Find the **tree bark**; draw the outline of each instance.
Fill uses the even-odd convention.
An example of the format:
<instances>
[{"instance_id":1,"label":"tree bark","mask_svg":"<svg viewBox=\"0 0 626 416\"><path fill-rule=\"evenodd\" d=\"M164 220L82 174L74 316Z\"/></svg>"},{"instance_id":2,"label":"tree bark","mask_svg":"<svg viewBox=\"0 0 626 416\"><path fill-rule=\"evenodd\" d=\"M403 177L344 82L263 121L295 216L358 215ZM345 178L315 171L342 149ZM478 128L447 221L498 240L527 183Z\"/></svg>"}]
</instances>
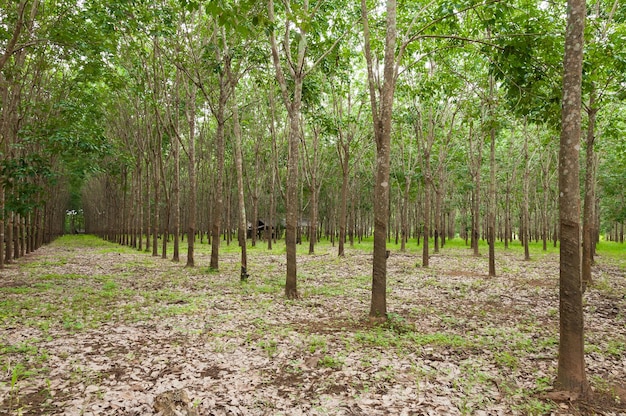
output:
<instances>
[{"instance_id":1,"label":"tree bark","mask_svg":"<svg viewBox=\"0 0 626 416\"><path fill-rule=\"evenodd\" d=\"M215 150L216 150L216 171L215 192L213 206L211 250L210 270L219 270L219 251L222 214L224 203L224 188L223 184L224 180L224 165L225 151L224 138L225 116L224 112L228 97L228 93L225 80L223 76L220 77L220 89L217 107L214 116L217 122Z\"/></svg>"},{"instance_id":2,"label":"tree bark","mask_svg":"<svg viewBox=\"0 0 626 416\"><path fill-rule=\"evenodd\" d=\"M489 92L488 115L489 130L490 150L490 169L489 200L488 229L487 233L489 249L488 250L489 276L494 277L496 276L495 258L496 222L496 169L495 156L496 136L494 106L494 78L492 73L489 77ZM488 27L488 38L491 39L491 32Z\"/></svg>"},{"instance_id":3,"label":"tree bark","mask_svg":"<svg viewBox=\"0 0 626 416\"><path fill-rule=\"evenodd\" d=\"M338 256L343 257L345 256L345 248L347 225L347 208L348 190L349 168L350 152L349 143L338 143L337 146L340 157L340 162L342 173L342 181L340 205L339 228L339 233Z\"/></svg>"},{"instance_id":4,"label":"tree bark","mask_svg":"<svg viewBox=\"0 0 626 416\"><path fill-rule=\"evenodd\" d=\"M529 193L530 171L528 151L528 140L527 121L527 117L524 117L524 145L523 149L524 169L522 199L522 225L520 233L521 240L524 248L524 260L530 260L529 248L530 234L529 201Z\"/></svg>"},{"instance_id":5,"label":"tree bark","mask_svg":"<svg viewBox=\"0 0 626 416\"><path fill-rule=\"evenodd\" d=\"M595 196L595 154L594 150L595 138L595 126L598 108L595 101L595 88L593 85L590 92L589 103L587 107L588 123L586 138L586 158L585 185L583 217L582 266L582 272L583 292L589 286L593 284L591 269L593 252L593 244L592 237L594 218Z\"/></svg>"},{"instance_id":6,"label":"tree bark","mask_svg":"<svg viewBox=\"0 0 626 416\"><path fill-rule=\"evenodd\" d=\"M187 210L187 259L185 267L194 267L195 263L194 256L194 249L196 226L196 204L197 194L195 156L195 112L196 88L192 83L187 99L187 120L189 127L189 133L187 149L189 184L189 193Z\"/></svg>"},{"instance_id":7,"label":"tree bark","mask_svg":"<svg viewBox=\"0 0 626 416\"><path fill-rule=\"evenodd\" d=\"M559 208L561 244L560 249L560 274L559 283L560 305L560 332L558 366L556 384L557 388L577 393L584 397L589 393L589 386L585 375L584 352L584 336L580 247L580 203L579 180L579 150L581 130L581 93L584 32L586 6L584 0L568 0L564 63L562 111L562 127L560 139L559 172Z\"/></svg>"},{"instance_id":8,"label":"tree bark","mask_svg":"<svg viewBox=\"0 0 626 416\"><path fill-rule=\"evenodd\" d=\"M482 140L479 140L477 144L473 139L473 127L470 122L469 142L470 172L473 178L474 183L474 187L472 191L472 202L471 209L472 213L471 226L471 245L473 249L473 255L477 257L480 255L479 250L479 245L480 213L480 187L481 183L480 173L482 162ZM478 148L474 150L474 144ZM477 153L474 155L474 151Z\"/></svg>"},{"instance_id":9,"label":"tree bark","mask_svg":"<svg viewBox=\"0 0 626 416\"><path fill-rule=\"evenodd\" d=\"M172 139L172 151L174 162L174 174L172 191L173 203L173 249L172 262L180 262L180 177L180 148L179 123L179 108L180 104L179 93L180 78L177 72L175 91L175 96L174 105L176 113L174 129L176 129L175 135Z\"/></svg>"},{"instance_id":10,"label":"tree bark","mask_svg":"<svg viewBox=\"0 0 626 416\"><path fill-rule=\"evenodd\" d=\"M249 276L247 268L247 244L246 239L247 225L243 177L243 161L241 129L239 118L238 106L236 92L236 78L232 71L230 59L227 59L225 67L231 90L232 98L232 112L235 155L234 153L237 185L238 217L238 240L241 250L241 258L240 281L245 282ZM256 234L257 224L252 224L252 233Z\"/></svg>"}]
</instances>

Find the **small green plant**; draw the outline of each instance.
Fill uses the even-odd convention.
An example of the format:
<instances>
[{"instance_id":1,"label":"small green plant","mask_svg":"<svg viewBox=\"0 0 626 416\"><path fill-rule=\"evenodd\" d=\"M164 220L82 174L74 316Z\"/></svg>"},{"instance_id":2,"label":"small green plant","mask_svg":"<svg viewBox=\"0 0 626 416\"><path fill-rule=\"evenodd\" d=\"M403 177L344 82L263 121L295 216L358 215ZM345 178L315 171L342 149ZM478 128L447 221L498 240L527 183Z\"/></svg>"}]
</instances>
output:
<instances>
[{"instance_id":1,"label":"small green plant","mask_svg":"<svg viewBox=\"0 0 626 416\"><path fill-rule=\"evenodd\" d=\"M102 290L106 292L112 292L116 290L117 289L117 285L115 281L111 280L105 280L103 283L103 285Z\"/></svg>"},{"instance_id":2,"label":"small green plant","mask_svg":"<svg viewBox=\"0 0 626 416\"><path fill-rule=\"evenodd\" d=\"M376 327L368 331L360 331L355 334L355 341L359 342L366 345L371 345L386 348L397 345L398 341L396 337L392 337L390 331L386 330L381 327Z\"/></svg>"},{"instance_id":3,"label":"small green plant","mask_svg":"<svg viewBox=\"0 0 626 416\"><path fill-rule=\"evenodd\" d=\"M503 368L517 369L518 364L518 359L507 351L500 352L496 352L494 355L494 359L497 365Z\"/></svg>"},{"instance_id":4,"label":"small green plant","mask_svg":"<svg viewBox=\"0 0 626 416\"><path fill-rule=\"evenodd\" d=\"M261 340L258 344L260 348L264 350L268 355L270 358L277 354L277 341L273 340Z\"/></svg>"},{"instance_id":5,"label":"small green plant","mask_svg":"<svg viewBox=\"0 0 626 416\"><path fill-rule=\"evenodd\" d=\"M536 398L528 398L526 401L520 404L512 406L512 410L515 410L530 416L550 414L554 410L556 406L553 402L546 402Z\"/></svg>"},{"instance_id":6,"label":"small green plant","mask_svg":"<svg viewBox=\"0 0 626 416\"><path fill-rule=\"evenodd\" d=\"M535 388L535 392L543 392L552 389L552 380L548 377L539 377L535 382L536 387Z\"/></svg>"},{"instance_id":7,"label":"small green plant","mask_svg":"<svg viewBox=\"0 0 626 416\"><path fill-rule=\"evenodd\" d=\"M63 325L64 329L71 331L77 331L82 330L85 326L83 322L79 320L74 317L69 317L68 315L63 321Z\"/></svg>"},{"instance_id":8,"label":"small green plant","mask_svg":"<svg viewBox=\"0 0 626 416\"><path fill-rule=\"evenodd\" d=\"M308 351L311 353L314 353L318 351L325 353L327 350L327 343L325 338L320 336L313 335L309 339Z\"/></svg>"},{"instance_id":9,"label":"small green plant","mask_svg":"<svg viewBox=\"0 0 626 416\"><path fill-rule=\"evenodd\" d=\"M325 355L319 360L318 365L321 367L336 369L340 369L343 365L343 361L339 359L329 355Z\"/></svg>"},{"instance_id":10,"label":"small green plant","mask_svg":"<svg viewBox=\"0 0 626 416\"><path fill-rule=\"evenodd\" d=\"M392 331L398 334L403 334L411 332L414 330L414 326L406 321L407 320L398 314L390 313L387 320L384 325L384 326L388 328Z\"/></svg>"},{"instance_id":11,"label":"small green plant","mask_svg":"<svg viewBox=\"0 0 626 416\"><path fill-rule=\"evenodd\" d=\"M616 357L621 357L624 353L626 350L626 346L623 341L622 343L620 340L610 340L608 343L606 351L607 351L607 353Z\"/></svg>"}]
</instances>

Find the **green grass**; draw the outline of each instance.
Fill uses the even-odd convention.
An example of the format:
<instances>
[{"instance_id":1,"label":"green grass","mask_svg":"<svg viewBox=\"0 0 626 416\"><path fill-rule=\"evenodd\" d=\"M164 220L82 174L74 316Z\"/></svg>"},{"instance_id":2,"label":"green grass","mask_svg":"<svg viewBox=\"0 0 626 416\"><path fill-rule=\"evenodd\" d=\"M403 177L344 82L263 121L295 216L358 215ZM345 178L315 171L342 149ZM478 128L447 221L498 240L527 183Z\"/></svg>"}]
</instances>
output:
<instances>
[{"instance_id":1,"label":"green grass","mask_svg":"<svg viewBox=\"0 0 626 416\"><path fill-rule=\"evenodd\" d=\"M600 263L604 263L607 261L614 263L623 270L626 270L626 243L622 243L607 241L602 241L596 245L596 249L597 253L596 261Z\"/></svg>"},{"instance_id":2,"label":"green grass","mask_svg":"<svg viewBox=\"0 0 626 416\"><path fill-rule=\"evenodd\" d=\"M94 235L82 234L76 235L65 235L58 238L54 240L51 244L51 246L60 246L70 248L81 248L85 247L94 248L109 248L122 247L112 242L108 242Z\"/></svg>"}]
</instances>

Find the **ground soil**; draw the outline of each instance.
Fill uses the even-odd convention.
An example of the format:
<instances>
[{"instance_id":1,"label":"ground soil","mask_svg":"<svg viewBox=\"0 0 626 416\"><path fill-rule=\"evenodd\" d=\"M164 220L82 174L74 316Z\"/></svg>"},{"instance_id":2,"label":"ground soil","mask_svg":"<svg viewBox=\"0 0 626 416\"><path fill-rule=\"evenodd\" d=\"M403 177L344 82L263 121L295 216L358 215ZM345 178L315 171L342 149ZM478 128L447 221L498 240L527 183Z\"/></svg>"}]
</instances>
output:
<instances>
[{"instance_id":1,"label":"ground soil","mask_svg":"<svg viewBox=\"0 0 626 416\"><path fill-rule=\"evenodd\" d=\"M520 250L498 251L497 278L487 277L487 258L474 256L467 247L445 248L430 259L430 268L419 268L421 254L392 251L388 265L389 322L374 326L368 319L372 252L349 248L345 259L336 258L336 248L322 244L315 255L298 254L299 301L284 298L285 256L279 245L273 253L257 247L249 250L249 283L239 283L238 253L231 246L222 255L219 273L207 270L209 250L201 245L196 256L198 267L190 269L166 259L79 236L64 238L27 256L0 272L0 415L441 415L519 415L523 414L626 415L626 281L624 264L599 257L593 272L596 284L585 293L586 367L593 394L585 400L551 389L556 373L558 337L558 255L535 252L531 261L524 261Z\"/></svg>"}]
</instances>

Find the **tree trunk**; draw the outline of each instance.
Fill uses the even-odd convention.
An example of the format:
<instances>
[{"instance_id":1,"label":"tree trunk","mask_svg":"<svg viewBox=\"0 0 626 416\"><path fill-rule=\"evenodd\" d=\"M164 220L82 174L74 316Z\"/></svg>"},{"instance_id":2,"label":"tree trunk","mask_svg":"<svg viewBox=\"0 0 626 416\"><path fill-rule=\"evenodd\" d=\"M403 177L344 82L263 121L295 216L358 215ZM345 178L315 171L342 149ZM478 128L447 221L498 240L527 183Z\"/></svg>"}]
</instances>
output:
<instances>
[{"instance_id":1,"label":"tree trunk","mask_svg":"<svg viewBox=\"0 0 626 416\"><path fill-rule=\"evenodd\" d=\"M510 229L510 191L509 178L507 175L507 181L505 197L504 228L504 245L505 249L509 249L509 241L511 236Z\"/></svg>"},{"instance_id":2,"label":"tree trunk","mask_svg":"<svg viewBox=\"0 0 626 416\"><path fill-rule=\"evenodd\" d=\"M488 121L490 126L489 130L490 146L490 173L489 196L489 208L487 234L489 247L488 251L489 261L489 276L496 277L495 256L495 243L496 237L495 233L496 223L496 174L495 151L496 134L495 125L495 118L493 106L494 94L494 77L490 73L489 80L489 88ZM491 38L491 33L488 27L488 38Z\"/></svg>"},{"instance_id":3,"label":"tree trunk","mask_svg":"<svg viewBox=\"0 0 626 416\"><path fill-rule=\"evenodd\" d=\"M443 200L443 178L444 177L440 176L440 181L438 185L434 191L434 203L435 207L434 212L434 253L439 253L439 248L444 246L441 239L442 237L442 224L441 213Z\"/></svg>"},{"instance_id":4,"label":"tree trunk","mask_svg":"<svg viewBox=\"0 0 626 416\"><path fill-rule=\"evenodd\" d=\"M231 66L228 58L225 66L231 90L233 107L232 111L235 154L234 153L236 171L238 203L238 241L241 248L241 257L240 280L246 282L249 276L247 269L247 247L246 236L247 226L243 177L243 163L242 144L241 129L239 119L238 106L236 94L236 80L232 73ZM252 224L252 234L256 234L257 224Z\"/></svg>"},{"instance_id":5,"label":"tree trunk","mask_svg":"<svg viewBox=\"0 0 626 416\"><path fill-rule=\"evenodd\" d=\"M296 242L298 211L298 158L301 127L300 123L301 117L302 93L304 79L306 75L305 69L306 33L301 27L297 44L297 57L290 67L292 85L288 85L280 60L277 43L274 32L270 33L272 56L277 81L280 87L284 104L287 110L290 126L288 141L289 152L287 163L286 206L286 232L285 236L287 269L286 276L285 294L288 299L297 299L299 295L297 289L297 275ZM269 0L268 5L268 10L270 21L274 22L274 8L273 1ZM304 1L304 13L308 13L308 1ZM285 37L289 42L289 33Z\"/></svg>"},{"instance_id":6,"label":"tree trunk","mask_svg":"<svg viewBox=\"0 0 626 416\"><path fill-rule=\"evenodd\" d=\"M349 142L348 144L338 145L338 149L340 154L340 160L342 171L342 176L341 199L340 206L339 229L339 233L338 256L343 257L345 256L345 248L347 224L347 210L348 188L349 162L350 153L349 150Z\"/></svg>"},{"instance_id":7,"label":"tree trunk","mask_svg":"<svg viewBox=\"0 0 626 416\"><path fill-rule=\"evenodd\" d=\"M225 117L224 113L227 97L226 87L222 79L220 82L220 90L219 101L215 117L217 122L216 137L216 165L217 175L215 183L215 192L213 204L212 229L210 270L219 270L219 254L220 236L223 206L224 192L223 180L224 172L224 155L225 151L224 147L224 131Z\"/></svg>"},{"instance_id":8,"label":"tree trunk","mask_svg":"<svg viewBox=\"0 0 626 416\"><path fill-rule=\"evenodd\" d=\"M523 188L522 195L523 193L522 212L522 225L520 233L521 240L524 247L524 257L526 261L530 260L529 249L530 232L529 203L529 193L530 171L528 151L528 140L527 121L527 117L524 117L524 146L523 151L524 165Z\"/></svg>"},{"instance_id":9,"label":"tree trunk","mask_svg":"<svg viewBox=\"0 0 626 416\"><path fill-rule=\"evenodd\" d=\"M270 189L269 196L270 200L269 215L269 226L267 238L267 249L272 251L272 241L276 238L277 229L276 225L275 204L275 170L272 170L270 184Z\"/></svg>"},{"instance_id":10,"label":"tree trunk","mask_svg":"<svg viewBox=\"0 0 626 416\"><path fill-rule=\"evenodd\" d=\"M361 0L361 6L365 51L368 73L368 81L377 153L374 192L374 248L372 282L372 295L369 316L371 321L385 321L387 317L386 295L387 261L386 237L388 224L390 163L391 129L393 102L397 73L395 57L397 32L396 27L396 0L388 0L386 6L386 33L384 58L383 85L377 85L377 78L374 74L366 0ZM380 90L380 97L376 94Z\"/></svg>"},{"instance_id":11,"label":"tree trunk","mask_svg":"<svg viewBox=\"0 0 626 416\"><path fill-rule=\"evenodd\" d=\"M289 299L296 299L299 297L297 289L297 263L296 255L298 207L298 151L300 136L300 127L299 123L300 115L300 99L296 104L295 99L292 108L294 115L290 116L289 151L287 166L286 205L286 232L285 237L287 268L285 292L285 296ZM299 85L302 86L302 80L300 80ZM296 92L299 96L301 91Z\"/></svg>"},{"instance_id":12,"label":"tree trunk","mask_svg":"<svg viewBox=\"0 0 626 416\"><path fill-rule=\"evenodd\" d=\"M159 157L156 153L160 153L161 149L160 143L156 143L156 149L154 149L153 174L154 202L154 208L152 225L153 229L152 236L152 256L158 256L158 242L160 209L159 205L160 201L160 189L159 170L158 161Z\"/></svg>"},{"instance_id":13,"label":"tree trunk","mask_svg":"<svg viewBox=\"0 0 626 416\"><path fill-rule=\"evenodd\" d=\"M423 236L422 259L422 267L429 267L429 247L430 225L430 210L431 202L430 193L431 187L430 180L426 180L424 188L424 196L423 223L424 221L423 230Z\"/></svg>"},{"instance_id":14,"label":"tree trunk","mask_svg":"<svg viewBox=\"0 0 626 416\"><path fill-rule=\"evenodd\" d=\"M471 209L472 213L471 230L471 243L473 251L473 255L477 257L481 254L479 253L480 207L480 190L481 180L480 173L482 162L482 140L478 140L476 144L473 137L473 127L470 122L469 142L470 162L470 171L473 177L474 183L474 187L472 191L472 202ZM474 145L478 147L474 150Z\"/></svg>"},{"instance_id":15,"label":"tree trunk","mask_svg":"<svg viewBox=\"0 0 626 416\"><path fill-rule=\"evenodd\" d=\"M180 147L179 141L178 137L173 139L174 172L174 179L173 188L172 190L174 203L173 212L173 252L172 261L176 262L180 262L179 250L180 252Z\"/></svg>"},{"instance_id":16,"label":"tree trunk","mask_svg":"<svg viewBox=\"0 0 626 416\"><path fill-rule=\"evenodd\" d=\"M7 265L13 262L14 256L14 220L15 212L7 212L5 215L7 216L6 229L6 238L5 245L6 243L5 257L4 261Z\"/></svg>"},{"instance_id":17,"label":"tree trunk","mask_svg":"<svg viewBox=\"0 0 626 416\"><path fill-rule=\"evenodd\" d=\"M137 218L138 226L138 245L137 250L142 251L143 249L143 243L144 221L144 209L142 173L143 173L141 167L143 163L140 158L137 162L137 201L138 220Z\"/></svg>"},{"instance_id":18,"label":"tree trunk","mask_svg":"<svg viewBox=\"0 0 626 416\"><path fill-rule=\"evenodd\" d=\"M145 217L146 221L146 231L145 252L150 252L150 241L151 221L152 217L151 213L150 190L150 167L149 162L147 157L146 159L146 170L145 187L146 199L145 197L146 205L146 213Z\"/></svg>"},{"instance_id":19,"label":"tree trunk","mask_svg":"<svg viewBox=\"0 0 626 416\"><path fill-rule=\"evenodd\" d=\"M579 149L581 129L581 93L584 32L586 9L585 1L579 0L568 0L564 64L562 111L562 127L560 139L559 170L559 188L560 196L559 205L560 227L560 277L559 281L560 307L560 331L558 369L556 384L557 388L577 393L584 397L589 393L589 386L585 375L584 352L584 336L580 248L580 202L579 179Z\"/></svg>"},{"instance_id":20,"label":"tree trunk","mask_svg":"<svg viewBox=\"0 0 626 416\"><path fill-rule=\"evenodd\" d=\"M405 175L405 186L402 204L401 221L401 251L404 252L406 251L406 245L408 238L409 231L408 216L409 207L410 191L410 186L411 178L409 175Z\"/></svg>"},{"instance_id":21,"label":"tree trunk","mask_svg":"<svg viewBox=\"0 0 626 416\"><path fill-rule=\"evenodd\" d=\"M591 269L593 252L592 231L594 219L595 193L595 156L594 152L595 136L595 124L598 109L595 102L595 89L592 85L592 89L590 92L589 103L587 107L588 121L586 140L586 162L584 203L583 214L583 230L582 253L582 274L583 292L589 286L593 284Z\"/></svg>"},{"instance_id":22,"label":"tree trunk","mask_svg":"<svg viewBox=\"0 0 626 416\"><path fill-rule=\"evenodd\" d=\"M196 226L196 200L197 196L195 156L195 113L196 87L191 84L187 107L187 120L189 127L189 135L187 149L188 162L189 190L187 213L187 256L186 267L194 267L195 263L194 258L194 249Z\"/></svg>"}]
</instances>

